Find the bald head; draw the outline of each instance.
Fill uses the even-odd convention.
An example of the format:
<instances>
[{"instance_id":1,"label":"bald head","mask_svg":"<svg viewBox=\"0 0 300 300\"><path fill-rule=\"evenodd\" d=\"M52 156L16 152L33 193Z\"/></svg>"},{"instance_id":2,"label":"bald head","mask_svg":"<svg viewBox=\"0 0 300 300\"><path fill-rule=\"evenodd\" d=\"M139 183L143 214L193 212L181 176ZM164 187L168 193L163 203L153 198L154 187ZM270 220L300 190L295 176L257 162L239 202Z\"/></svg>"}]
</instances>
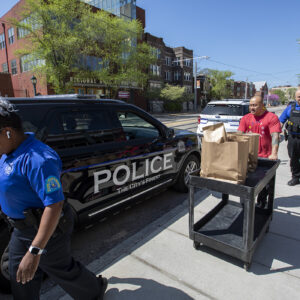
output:
<instances>
[{"instance_id":1,"label":"bald head","mask_svg":"<svg viewBox=\"0 0 300 300\"><path fill-rule=\"evenodd\" d=\"M260 96L256 95L249 100L251 101L252 100L258 102L256 103L261 103L263 106L263 98Z\"/></svg>"},{"instance_id":2,"label":"bald head","mask_svg":"<svg viewBox=\"0 0 300 300\"><path fill-rule=\"evenodd\" d=\"M250 99L250 104L249 109L250 107L250 113L251 113L256 116L260 116L261 115L265 112L265 109L263 99L261 96L256 95Z\"/></svg>"},{"instance_id":3,"label":"bald head","mask_svg":"<svg viewBox=\"0 0 300 300\"><path fill-rule=\"evenodd\" d=\"M295 98L299 106L300 104L300 89L298 89L295 93Z\"/></svg>"}]
</instances>

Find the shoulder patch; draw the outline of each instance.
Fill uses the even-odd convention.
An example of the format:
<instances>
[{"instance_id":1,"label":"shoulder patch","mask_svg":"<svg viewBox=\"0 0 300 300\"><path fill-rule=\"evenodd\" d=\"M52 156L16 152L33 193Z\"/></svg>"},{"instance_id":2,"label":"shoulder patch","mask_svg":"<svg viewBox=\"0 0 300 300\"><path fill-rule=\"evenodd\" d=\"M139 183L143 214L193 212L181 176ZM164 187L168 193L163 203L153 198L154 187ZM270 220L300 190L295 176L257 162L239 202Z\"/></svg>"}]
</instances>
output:
<instances>
[{"instance_id":1,"label":"shoulder patch","mask_svg":"<svg viewBox=\"0 0 300 300\"><path fill-rule=\"evenodd\" d=\"M46 180L45 184L46 186L46 193L49 194L58 190L61 188L61 184L58 178L54 176L49 176Z\"/></svg>"}]
</instances>

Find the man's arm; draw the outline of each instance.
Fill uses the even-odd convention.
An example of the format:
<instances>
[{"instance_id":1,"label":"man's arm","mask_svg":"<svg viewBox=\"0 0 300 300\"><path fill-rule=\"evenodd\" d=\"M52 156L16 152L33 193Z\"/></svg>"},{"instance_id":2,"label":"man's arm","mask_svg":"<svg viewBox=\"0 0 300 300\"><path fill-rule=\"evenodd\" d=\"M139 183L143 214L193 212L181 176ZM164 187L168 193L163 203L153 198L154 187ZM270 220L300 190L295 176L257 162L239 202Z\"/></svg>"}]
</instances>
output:
<instances>
[{"instance_id":1,"label":"man's arm","mask_svg":"<svg viewBox=\"0 0 300 300\"><path fill-rule=\"evenodd\" d=\"M64 200L59 202L48 206L46 206L42 215L38 231L33 241L32 240L32 245L42 249L44 249L56 228L60 217ZM16 276L17 282L21 282L24 284L29 281L33 278L38 267L40 259L40 255L35 256L28 251L27 251L20 264Z\"/></svg>"},{"instance_id":2,"label":"man's arm","mask_svg":"<svg viewBox=\"0 0 300 300\"><path fill-rule=\"evenodd\" d=\"M277 160L278 158L279 141L279 133L277 132L275 132L271 134L272 138L272 152L270 156L268 158L272 160Z\"/></svg>"}]
</instances>

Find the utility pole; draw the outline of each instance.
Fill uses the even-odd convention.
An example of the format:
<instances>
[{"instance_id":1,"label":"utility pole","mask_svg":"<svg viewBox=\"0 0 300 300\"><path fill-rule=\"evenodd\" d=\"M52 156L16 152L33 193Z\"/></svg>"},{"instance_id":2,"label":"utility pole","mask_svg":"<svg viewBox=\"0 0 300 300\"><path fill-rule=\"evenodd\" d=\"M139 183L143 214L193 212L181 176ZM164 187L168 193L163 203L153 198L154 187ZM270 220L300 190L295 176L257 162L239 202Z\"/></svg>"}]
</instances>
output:
<instances>
[{"instance_id":1,"label":"utility pole","mask_svg":"<svg viewBox=\"0 0 300 300\"><path fill-rule=\"evenodd\" d=\"M196 113L197 111L197 59L201 60L202 59L208 59L211 57L207 56L201 56L197 57L193 57L193 61L195 62L194 79L194 109Z\"/></svg>"},{"instance_id":2,"label":"utility pole","mask_svg":"<svg viewBox=\"0 0 300 300\"><path fill-rule=\"evenodd\" d=\"M194 109L196 113L197 111L197 62L195 59L195 68L194 83Z\"/></svg>"},{"instance_id":3,"label":"utility pole","mask_svg":"<svg viewBox=\"0 0 300 300\"><path fill-rule=\"evenodd\" d=\"M247 99L247 94L248 82L248 78L246 78L246 82L245 91L245 95L244 99Z\"/></svg>"}]
</instances>

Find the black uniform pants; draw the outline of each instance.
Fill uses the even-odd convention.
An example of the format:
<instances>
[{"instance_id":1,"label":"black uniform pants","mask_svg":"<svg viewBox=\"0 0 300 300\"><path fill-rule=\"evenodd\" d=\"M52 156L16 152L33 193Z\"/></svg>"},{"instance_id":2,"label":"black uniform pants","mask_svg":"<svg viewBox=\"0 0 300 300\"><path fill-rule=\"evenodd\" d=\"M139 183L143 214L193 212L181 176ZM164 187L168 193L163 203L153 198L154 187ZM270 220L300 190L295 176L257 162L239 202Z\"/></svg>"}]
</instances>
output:
<instances>
[{"instance_id":1,"label":"black uniform pants","mask_svg":"<svg viewBox=\"0 0 300 300\"><path fill-rule=\"evenodd\" d=\"M299 163L300 157L300 135L299 137L295 136L294 137L290 134L289 133L288 142L288 154L290 158L290 166L293 179L294 178L300 178L300 161Z\"/></svg>"},{"instance_id":2,"label":"black uniform pants","mask_svg":"<svg viewBox=\"0 0 300 300\"><path fill-rule=\"evenodd\" d=\"M79 300L87 300L96 299L100 293L100 287L96 276L81 264L73 259L71 255L71 234L74 223L66 233L59 233L50 239L46 247L47 253L41 255L40 263L34 278L29 282L24 284L16 282L16 275L18 268L20 262L27 251L36 233L36 229L32 228L28 228L21 230L15 228L12 234L9 246L9 268L11 280L11 284L14 300L38 300L40 297L40 289L44 271L53 280L58 284L72 297ZM70 215L72 223L73 218Z\"/></svg>"}]
</instances>

